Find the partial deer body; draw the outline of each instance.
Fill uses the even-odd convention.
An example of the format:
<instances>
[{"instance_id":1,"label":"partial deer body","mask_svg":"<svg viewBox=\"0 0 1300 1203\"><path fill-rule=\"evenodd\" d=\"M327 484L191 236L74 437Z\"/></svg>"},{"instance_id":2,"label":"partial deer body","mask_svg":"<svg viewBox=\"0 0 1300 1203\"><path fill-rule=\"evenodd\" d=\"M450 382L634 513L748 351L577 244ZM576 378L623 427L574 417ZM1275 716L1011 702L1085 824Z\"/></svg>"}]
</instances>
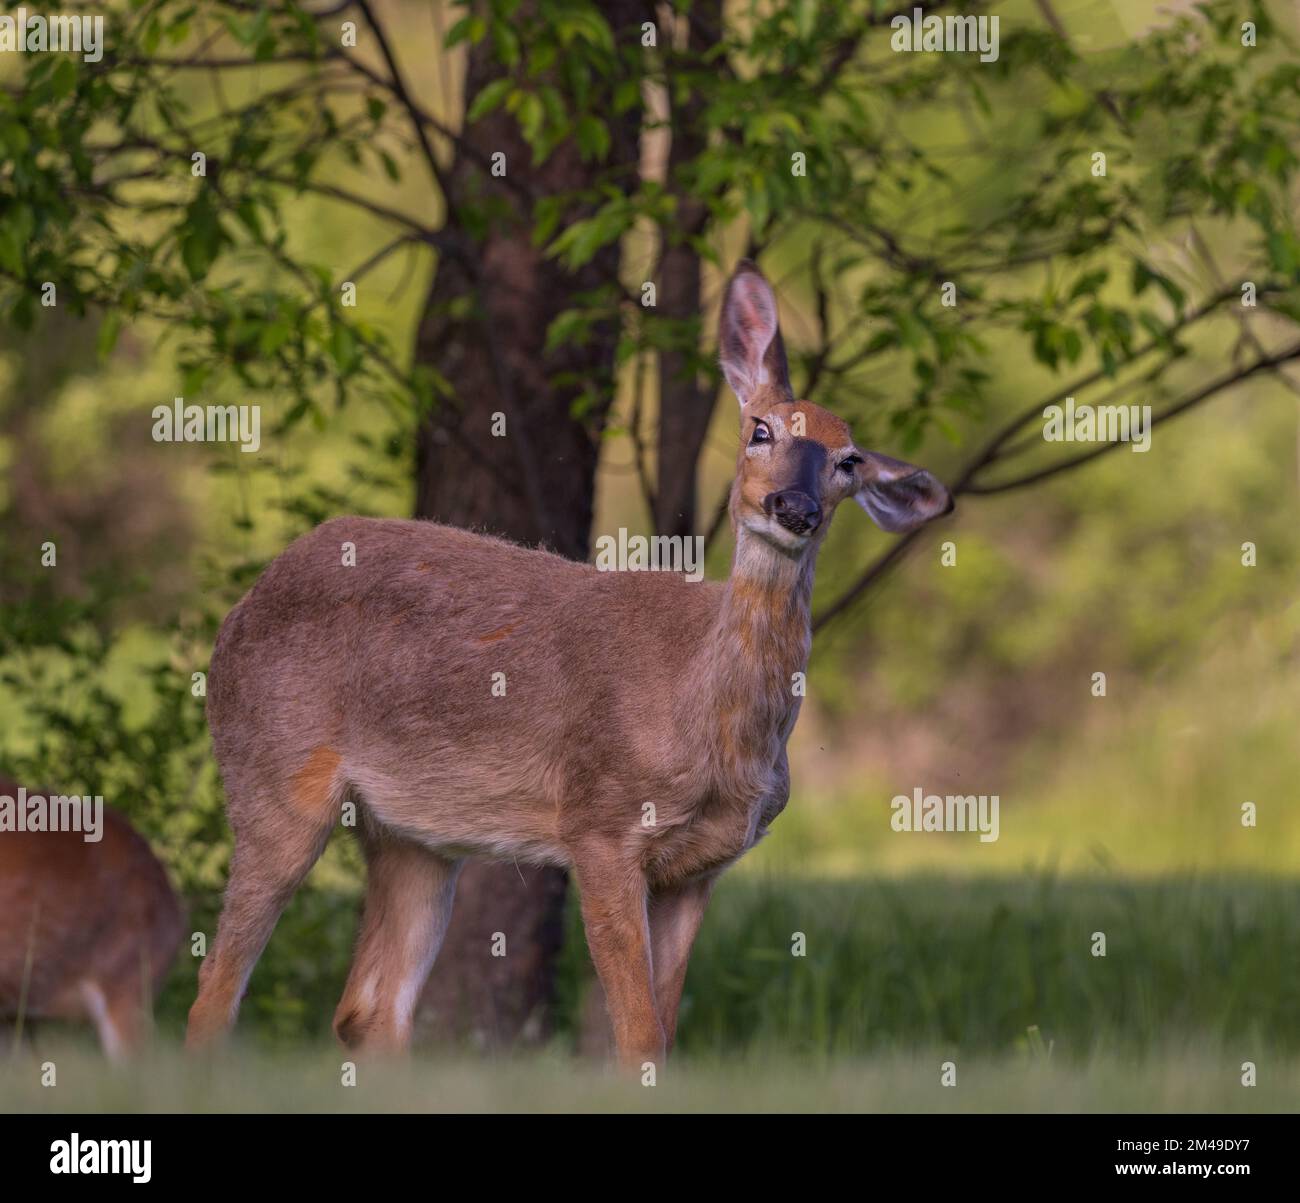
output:
<instances>
[{"instance_id":1,"label":"partial deer body","mask_svg":"<svg viewBox=\"0 0 1300 1203\"><path fill-rule=\"evenodd\" d=\"M319 855L347 800L357 803L370 878L358 949L334 1026L346 1043L399 1048L409 1040L412 1011L448 923L459 862L474 855L564 865L577 876L587 936L624 1060L657 1060L672 1039L689 952L716 875L757 841L788 800L785 746L800 707L793 676L807 666L814 561L834 503L867 492L881 524L899 530L949 509L948 495L929 474L855 449L843 421L790 395L773 298L757 269L743 264L730 286L722 317L723 365L742 402L743 436L731 506L737 541L731 577L724 584L692 583L673 573L611 573L485 536L424 522L335 518L297 541L273 563L222 626L210 666L208 712L236 843L220 930L190 1018L190 1042L200 1045L232 1024L249 974L283 906Z\"/></svg>"},{"instance_id":2,"label":"partial deer body","mask_svg":"<svg viewBox=\"0 0 1300 1203\"><path fill-rule=\"evenodd\" d=\"M152 1002L173 959L182 935L184 914L163 869L144 840L120 814L104 808L102 839L88 843L78 831L0 832L0 1016L7 1021L53 1019L91 1021L106 1054L116 1059L135 1048L147 1032ZM0 779L0 796L17 797L17 785Z\"/></svg>"}]
</instances>

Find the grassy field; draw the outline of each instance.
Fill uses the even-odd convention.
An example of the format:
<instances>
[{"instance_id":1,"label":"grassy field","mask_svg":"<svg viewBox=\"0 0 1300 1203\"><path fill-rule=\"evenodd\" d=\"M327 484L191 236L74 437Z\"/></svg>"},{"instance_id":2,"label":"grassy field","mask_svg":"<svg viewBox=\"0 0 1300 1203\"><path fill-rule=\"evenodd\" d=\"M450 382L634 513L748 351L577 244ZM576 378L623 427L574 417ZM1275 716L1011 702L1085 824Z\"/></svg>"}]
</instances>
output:
<instances>
[{"instance_id":1,"label":"grassy field","mask_svg":"<svg viewBox=\"0 0 1300 1203\"><path fill-rule=\"evenodd\" d=\"M510 1060L418 1057L401 1065L359 1064L354 1086L342 1085L342 1053L327 1049L278 1055L237 1048L209 1061L191 1062L173 1048L128 1067L110 1069L85 1046L55 1045L41 1051L56 1066L57 1085L40 1085L41 1065L28 1052L0 1067L0 1111L29 1112L356 1112L634 1112L667 1111L825 1112L844 1111L899 1112L1233 1112L1294 1111L1300 1094L1300 1059L1266 1061L1256 1088L1243 1088L1234 1055L1197 1048L1168 1049L1137 1060L1102 1054L1071 1065L1034 1053L1004 1058L956 1057L956 1085L940 1085L941 1063L952 1058L942 1050L828 1061L757 1052L728 1061L687 1057L672 1061L655 1085L553 1052Z\"/></svg>"},{"instance_id":2,"label":"grassy field","mask_svg":"<svg viewBox=\"0 0 1300 1203\"><path fill-rule=\"evenodd\" d=\"M1211 1041L1248 1056L1266 1049L1300 1056L1300 884L1290 879L1214 877L951 877L918 873L901 878L818 881L739 874L721 883L696 945L681 1013L680 1048L691 1055L739 1054L758 1047L804 1057L854 1057L919 1047L994 1056L1023 1051L1034 1027L1060 1058L1079 1059L1101 1052L1141 1053L1185 1039ZM269 1050L328 1040L330 1020L345 978L357 904L349 895L317 891L295 900L273 939L273 952L254 973L241 1024L249 1041ZM561 976L559 1046L571 1047L591 971L574 906ZM160 1004L162 1038L179 1039L194 991L196 962L183 954ZM1105 956L1093 956L1096 932L1105 935ZM800 932L805 955L793 955Z\"/></svg>"},{"instance_id":3,"label":"grassy field","mask_svg":"<svg viewBox=\"0 0 1300 1203\"><path fill-rule=\"evenodd\" d=\"M650 1090L573 1053L590 970L579 939L571 940L562 971L559 1032L543 1052L514 1059L422 1050L410 1065L360 1064L356 1086L341 1086L342 1051L330 1045L327 1026L345 973L356 900L319 890L295 903L277 936L293 953L270 958L254 977L236 1045L213 1061L188 1062L178 1048L196 963L184 956L162 996L154 1055L137 1066L108 1070L83 1037L43 1030L0 1071L0 1107L13 1110L733 1110L1289 1110L1300 1096L1300 883L1268 878L947 877L936 875L818 882L743 874L723 884L701 934L687 987L677 1057ZM57 1064L57 1086L41 1087L39 1067L47 1059ZM1242 1063L1257 1065L1258 1086L1242 1087ZM956 1065L956 1087L940 1085L943 1062ZM1105 933L1106 956L1094 956L1095 933ZM801 932L805 955L792 954Z\"/></svg>"}]
</instances>

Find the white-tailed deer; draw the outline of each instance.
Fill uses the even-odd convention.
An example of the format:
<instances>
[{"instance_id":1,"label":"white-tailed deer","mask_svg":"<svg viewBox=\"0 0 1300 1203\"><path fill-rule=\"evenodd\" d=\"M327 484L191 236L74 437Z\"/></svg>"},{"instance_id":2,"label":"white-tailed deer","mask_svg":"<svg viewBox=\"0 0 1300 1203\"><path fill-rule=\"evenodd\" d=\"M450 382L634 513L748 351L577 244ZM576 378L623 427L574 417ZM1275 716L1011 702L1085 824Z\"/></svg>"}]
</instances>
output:
<instances>
[{"instance_id":1,"label":"white-tailed deer","mask_svg":"<svg viewBox=\"0 0 1300 1203\"><path fill-rule=\"evenodd\" d=\"M789 776L785 747L799 711L793 676L807 667L814 562L835 506L854 497L885 530L903 531L950 510L950 495L930 473L857 447L842 419L792 395L773 293L757 268L746 261L730 280L720 318L720 355L726 378L741 402L741 440L729 509L737 543L727 583L690 583L676 572L612 573L481 535L425 522L344 518L329 520L281 554L224 622L210 665L208 713L236 840L218 936L202 968L187 1041L201 1046L233 1023L247 979L283 907L321 852L347 798L356 801L369 880L359 939L334 1029L344 1043L393 1049L408 1042L413 1009L447 928L461 859L479 855L569 866L576 877L589 947L607 998L617 1048L624 1061L658 1060L672 1040L690 951L716 876L758 840L788 800Z\"/></svg>"},{"instance_id":2,"label":"white-tailed deer","mask_svg":"<svg viewBox=\"0 0 1300 1203\"><path fill-rule=\"evenodd\" d=\"M162 867L145 842L124 817L104 807L101 837L88 843L81 831L7 830L0 832L0 1017L7 1021L53 1019L90 1021L94 1025L105 1053L115 1059L135 1049L148 1030L151 1007L182 937L184 913ZM0 778L0 798L20 800L18 786Z\"/></svg>"}]
</instances>

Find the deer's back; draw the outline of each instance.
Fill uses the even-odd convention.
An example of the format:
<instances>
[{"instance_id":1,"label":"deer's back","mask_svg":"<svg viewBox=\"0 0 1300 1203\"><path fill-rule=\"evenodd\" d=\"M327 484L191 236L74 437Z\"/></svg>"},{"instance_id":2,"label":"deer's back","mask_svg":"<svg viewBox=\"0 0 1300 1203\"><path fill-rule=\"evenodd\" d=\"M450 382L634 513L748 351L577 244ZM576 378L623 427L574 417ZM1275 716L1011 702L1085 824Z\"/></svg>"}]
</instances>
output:
<instances>
[{"instance_id":1,"label":"deer's back","mask_svg":"<svg viewBox=\"0 0 1300 1203\"><path fill-rule=\"evenodd\" d=\"M695 650L717 611L719 587L665 572L612 573L493 538L428 522L347 518L331 520L296 542L274 562L223 624L212 659L207 707L226 783L243 774L250 790L275 781L286 787L312 756L335 762L364 793L391 795L392 806L436 810L443 798L479 808L480 827L490 828L493 808L534 808L540 816L614 794L651 774L676 771L663 757Z\"/></svg>"}]
</instances>

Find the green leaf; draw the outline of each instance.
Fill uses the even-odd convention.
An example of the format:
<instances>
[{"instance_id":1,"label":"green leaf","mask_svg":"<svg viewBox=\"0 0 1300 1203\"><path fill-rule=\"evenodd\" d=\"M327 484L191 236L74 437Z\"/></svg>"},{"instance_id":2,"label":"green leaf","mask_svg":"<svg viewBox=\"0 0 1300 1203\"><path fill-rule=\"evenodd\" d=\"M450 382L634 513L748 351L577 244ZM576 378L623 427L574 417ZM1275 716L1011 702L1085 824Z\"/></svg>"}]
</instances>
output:
<instances>
[{"instance_id":1,"label":"green leaf","mask_svg":"<svg viewBox=\"0 0 1300 1203\"><path fill-rule=\"evenodd\" d=\"M266 357L274 355L289 339L292 335L293 329L288 320L282 318L265 324L260 331L258 345L260 354Z\"/></svg>"},{"instance_id":2,"label":"green leaf","mask_svg":"<svg viewBox=\"0 0 1300 1203\"><path fill-rule=\"evenodd\" d=\"M590 339L593 316L591 312L578 309L570 309L561 313L551 323L546 333L545 350L549 353L566 344L577 346L583 345Z\"/></svg>"},{"instance_id":3,"label":"green leaf","mask_svg":"<svg viewBox=\"0 0 1300 1203\"><path fill-rule=\"evenodd\" d=\"M23 246L16 227L12 222L0 222L0 269L19 277L23 271Z\"/></svg>"},{"instance_id":4,"label":"green leaf","mask_svg":"<svg viewBox=\"0 0 1300 1203\"><path fill-rule=\"evenodd\" d=\"M1132 288L1134 295L1141 295L1149 285L1154 283L1165 294L1176 309L1181 311L1184 306L1186 298L1182 289L1168 277L1153 269L1143 261L1135 260L1133 269Z\"/></svg>"},{"instance_id":5,"label":"green leaf","mask_svg":"<svg viewBox=\"0 0 1300 1203\"><path fill-rule=\"evenodd\" d=\"M513 80L508 78L499 78L491 82L476 95L466 115L465 121L467 125L472 124L498 107L515 86Z\"/></svg>"},{"instance_id":6,"label":"green leaf","mask_svg":"<svg viewBox=\"0 0 1300 1203\"><path fill-rule=\"evenodd\" d=\"M515 94L519 98L515 109L521 132L525 138L535 150L542 128L545 114L542 102L538 95L528 92Z\"/></svg>"},{"instance_id":7,"label":"green leaf","mask_svg":"<svg viewBox=\"0 0 1300 1203\"><path fill-rule=\"evenodd\" d=\"M52 92L55 99L64 99L75 91L77 82L78 70L76 63L72 58L64 57L58 63L53 72L51 79Z\"/></svg>"},{"instance_id":8,"label":"green leaf","mask_svg":"<svg viewBox=\"0 0 1300 1203\"><path fill-rule=\"evenodd\" d=\"M641 100L641 85L640 80L633 78L627 78L619 82L615 89L613 99L613 107L616 114L625 112L639 104Z\"/></svg>"},{"instance_id":9,"label":"green leaf","mask_svg":"<svg viewBox=\"0 0 1300 1203\"><path fill-rule=\"evenodd\" d=\"M497 60L507 69L513 68L519 61L521 53L520 41L517 33L509 24L501 21L495 21L491 29L494 50Z\"/></svg>"},{"instance_id":10,"label":"green leaf","mask_svg":"<svg viewBox=\"0 0 1300 1203\"><path fill-rule=\"evenodd\" d=\"M567 46L576 39L583 40L601 51L610 52L614 49L614 41L611 29L595 7L555 13L552 17L552 29L561 44Z\"/></svg>"},{"instance_id":11,"label":"green leaf","mask_svg":"<svg viewBox=\"0 0 1300 1203\"><path fill-rule=\"evenodd\" d=\"M603 121L591 115L585 115L578 120L574 134L580 153L584 160L602 159L608 154L611 143L609 132Z\"/></svg>"},{"instance_id":12,"label":"green leaf","mask_svg":"<svg viewBox=\"0 0 1300 1203\"><path fill-rule=\"evenodd\" d=\"M1273 268L1284 276L1289 276L1300 267L1300 242L1290 230L1279 229L1270 233L1267 239L1267 247L1269 259Z\"/></svg>"},{"instance_id":13,"label":"green leaf","mask_svg":"<svg viewBox=\"0 0 1300 1203\"><path fill-rule=\"evenodd\" d=\"M1090 272L1086 272L1077 280L1070 293L1068 299L1073 300L1083 295L1094 295L1101 286L1105 284L1109 276L1109 271L1105 268L1100 268Z\"/></svg>"},{"instance_id":14,"label":"green leaf","mask_svg":"<svg viewBox=\"0 0 1300 1203\"><path fill-rule=\"evenodd\" d=\"M607 205L590 217L573 222L552 242L547 252L549 256L562 259L569 268L574 269L588 262L598 250L621 237L635 220L636 211L633 206L625 204L621 198Z\"/></svg>"},{"instance_id":15,"label":"green leaf","mask_svg":"<svg viewBox=\"0 0 1300 1203\"><path fill-rule=\"evenodd\" d=\"M355 339L349 327L344 322L336 322L331 330L330 353L340 374L347 375L351 373L359 360Z\"/></svg>"},{"instance_id":16,"label":"green leaf","mask_svg":"<svg viewBox=\"0 0 1300 1203\"><path fill-rule=\"evenodd\" d=\"M220 252L224 237L218 220L218 216L206 191L201 192L189 208L180 235L180 247L182 260L192 280L197 282L205 277Z\"/></svg>"},{"instance_id":17,"label":"green leaf","mask_svg":"<svg viewBox=\"0 0 1300 1203\"><path fill-rule=\"evenodd\" d=\"M914 315L905 311L898 311L895 315L895 319L903 345L914 348L919 348L923 346L925 341L925 325Z\"/></svg>"},{"instance_id":18,"label":"green leaf","mask_svg":"<svg viewBox=\"0 0 1300 1203\"><path fill-rule=\"evenodd\" d=\"M260 241L264 238L263 229L258 209L254 202L246 198L237 205L235 212L238 218L254 237Z\"/></svg>"},{"instance_id":19,"label":"green leaf","mask_svg":"<svg viewBox=\"0 0 1300 1203\"><path fill-rule=\"evenodd\" d=\"M26 128L17 122L6 122L0 130L0 139L10 153L10 157L17 159L26 154L31 144L31 138Z\"/></svg>"},{"instance_id":20,"label":"green leaf","mask_svg":"<svg viewBox=\"0 0 1300 1203\"><path fill-rule=\"evenodd\" d=\"M96 348L98 357L102 360L106 360L111 354L116 344L120 331L122 318L121 311L115 308L107 311L97 333Z\"/></svg>"},{"instance_id":21,"label":"green leaf","mask_svg":"<svg viewBox=\"0 0 1300 1203\"><path fill-rule=\"evenodd\" d=\"M485 21L482 17L475 15L469 15L464 17L453 26L447 35L446 44L448 48L453 47L463 41L468 41L476 45L487 33L487 26Z\"/></svg>"},{"instance_id":22,"label":"green leaf","mask_svg":"<svg viewBox=\"0 0 1300 1203\"><path fill-rule=\"evenodd\" d=\"M195 363L186 368L183 374L181 393L186 396L194 396L200 394L212 373L211 365L204 363Z\"/></svg>"}]
</instances>

